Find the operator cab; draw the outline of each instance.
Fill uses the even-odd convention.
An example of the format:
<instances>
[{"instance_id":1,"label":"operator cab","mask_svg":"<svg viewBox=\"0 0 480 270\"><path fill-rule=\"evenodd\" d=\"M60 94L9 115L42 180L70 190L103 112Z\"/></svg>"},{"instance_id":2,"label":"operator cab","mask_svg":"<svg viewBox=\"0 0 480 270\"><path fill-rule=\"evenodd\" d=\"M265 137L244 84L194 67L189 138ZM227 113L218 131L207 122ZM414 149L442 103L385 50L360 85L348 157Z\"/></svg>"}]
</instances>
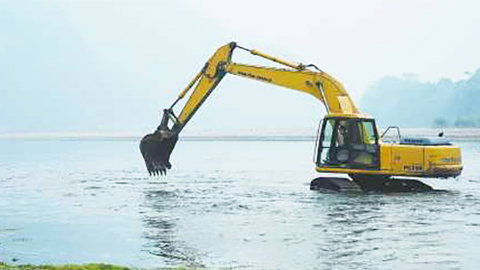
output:
<instances>
[{"instance_id":1,"label":"operator cab","mask_svg":"<svg viewBox=\"0 0 480 270\"><path fill-rule=\"evenodd\" d=\"M362 118L334 117L325 117L321 123L321 132L317 142L318 144L318 151L316 157L316 166L325 167L351 168L360 169L379 169L380 165L379 158L379 138L374 119Z\"/></svg>"}]
</instances>

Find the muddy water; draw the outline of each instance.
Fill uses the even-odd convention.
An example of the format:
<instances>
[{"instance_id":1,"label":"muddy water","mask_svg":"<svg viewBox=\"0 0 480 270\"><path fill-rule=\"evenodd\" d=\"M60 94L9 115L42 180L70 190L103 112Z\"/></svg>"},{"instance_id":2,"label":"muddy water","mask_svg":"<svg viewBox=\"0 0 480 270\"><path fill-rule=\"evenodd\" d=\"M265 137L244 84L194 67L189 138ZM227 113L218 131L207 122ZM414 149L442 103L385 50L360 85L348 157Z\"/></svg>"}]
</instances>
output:
<instances>
[{"instance_id":1,"label":"muddy water","mask_svg":"<svg viewBox=\"0 0 480 270\"><path fill-rule=\"evenodd\" d=\"M233 267L243 269L478 269L480 265L480 168L477 163L480 159L480 142L461 142L465 171L458 179L423 181L443 191L426 194L332 194L309 190L309 183L316 175L312 163L314 142L308 141L181 141L172 156L174 168L166 178L148 178L135 141L37 141L1 140L0 147L0 261L23 263L64 263L105 262L137 267L161 267L181 265L212 268Z\"/></svg>"}]
</instances>

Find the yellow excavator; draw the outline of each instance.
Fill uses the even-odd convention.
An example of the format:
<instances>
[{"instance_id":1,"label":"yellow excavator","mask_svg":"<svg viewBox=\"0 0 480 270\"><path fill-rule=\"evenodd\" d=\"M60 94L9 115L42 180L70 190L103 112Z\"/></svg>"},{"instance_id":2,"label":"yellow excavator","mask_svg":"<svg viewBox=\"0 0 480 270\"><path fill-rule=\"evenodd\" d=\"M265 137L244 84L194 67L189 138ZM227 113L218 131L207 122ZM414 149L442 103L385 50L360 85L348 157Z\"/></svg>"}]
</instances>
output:
<instances>
[{"instance_id":1,"label":"yellow excavator","mask_svg":"<svg viewBox=\"0 0 480 270\"><path fill-rule=\"evenodd\" d=\"M360 112L341 83L312 64L306 65L289 62L257 51L248 49L231 42L219 48L168 109L164 109L160 124L154 133L146 135L141 141L140 149L148 171L152 175L165 174L167 169L171 169L170 157L181 131L227 73L262 82L300 91L311 95L324 104L327 114L320 124L316 142L316 152L315 163L317 172L324 173L347 174L351 179L332 177L320 177L312 181L312 190L316 187L340 191L347 190L426 191L432 188L419 181L410 179L397 180L392 177L420 177L441 178L454 177L461 174L462 168L460 149L441 137L431 138L401 138L398 127L389 127L381 136L373 118ZM272 61L286 68L266 67L232 62L232 55L235 49L245 50L251 54ZM395 129L398 133L398 141L385 143L382 139L386 133ZM177 117L173 110L174 106L192 90L181 112Z\"/></svg>"}]
</instances>

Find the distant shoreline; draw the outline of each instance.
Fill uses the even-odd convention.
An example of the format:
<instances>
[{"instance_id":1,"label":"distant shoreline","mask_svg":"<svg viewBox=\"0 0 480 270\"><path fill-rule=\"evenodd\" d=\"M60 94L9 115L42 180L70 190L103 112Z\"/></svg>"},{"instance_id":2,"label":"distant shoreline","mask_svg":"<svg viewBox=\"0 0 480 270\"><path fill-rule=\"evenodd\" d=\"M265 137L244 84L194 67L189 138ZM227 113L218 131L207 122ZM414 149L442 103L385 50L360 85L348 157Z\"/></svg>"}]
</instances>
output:
<instances>
[{"instance_id":1,"label":"distant shoreline","mask_svg":"<svg viewBox=\"0 0 480 270\"><path fill-rule=\"evenodd\" d=\"M213 131L204 131L186 132L180 136L180 140L185 141L315 141L316 135L314 130L300 129L287 129L283 130L259 130L227 131L223 132ZM143 135L123 133L5 133L0 135L0 140L37 141L139 141ZM401 132L402 137L436 137L439 131L444 131L445 137L453 141L480 141L480 128L403 128Z\"/></svg>"}]
</instances>

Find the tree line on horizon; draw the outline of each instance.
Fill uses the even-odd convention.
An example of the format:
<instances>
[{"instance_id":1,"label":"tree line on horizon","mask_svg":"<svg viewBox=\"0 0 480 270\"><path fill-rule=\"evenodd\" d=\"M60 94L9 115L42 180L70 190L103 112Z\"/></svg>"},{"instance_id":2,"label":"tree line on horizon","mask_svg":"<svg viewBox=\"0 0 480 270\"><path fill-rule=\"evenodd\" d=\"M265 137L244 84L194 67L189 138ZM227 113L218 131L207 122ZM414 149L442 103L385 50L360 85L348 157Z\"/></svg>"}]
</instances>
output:
<instances>
[{"instance_id":1,"label":"tree line on horizon","mask_svg":"<svg viewBox=\"0 0 480 270\"><path fill-rule=\"evenodd\" d=\"M480 68L475 73L469 74L469 78L455 82L450 79L446 78L441 79L437 82L421 82L413 75L406 75L401 78L392 76L386 76L376 82L367 89L360 103L362 110L374 116L380 126L386 126L393 125L407 127L480 127Z\"/></svg>"}]
</instances>

